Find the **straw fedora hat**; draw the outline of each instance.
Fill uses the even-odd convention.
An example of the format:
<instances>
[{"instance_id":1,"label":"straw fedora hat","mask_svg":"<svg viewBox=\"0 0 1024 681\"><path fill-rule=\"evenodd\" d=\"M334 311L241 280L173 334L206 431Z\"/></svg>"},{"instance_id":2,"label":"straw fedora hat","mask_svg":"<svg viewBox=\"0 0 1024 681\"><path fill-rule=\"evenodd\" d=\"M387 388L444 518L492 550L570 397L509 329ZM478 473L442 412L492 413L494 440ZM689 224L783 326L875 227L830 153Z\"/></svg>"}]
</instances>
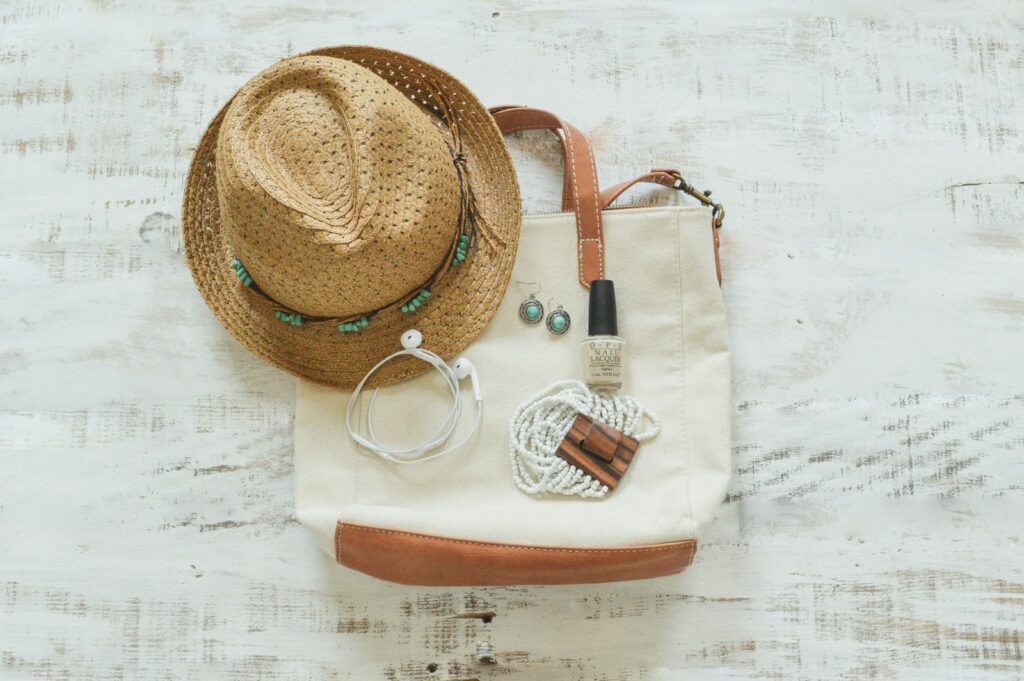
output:
<instances>
[{"instance_id":1,"label":"straw fedora hat","mask_svg":"<svg viewBox=\"0 0 1024 681\"><path fill-rule=\"evenodd\" d=\"M266 69L243 86L211 121L195 152L186 182L183 213L185 251L196 285L214 313L237 340L257 355L300 378L350 390L376 362L399 348L400 333L412 327L422 331L425 346L448 360L464 349L483 329L494 314L506 290L517 247L521 218L518 184L503 138L487 109L465 87L446 72L406 55L372 47L340 46L288 58ZM428 367L408 356L383 367L375 376L375 385L391 384L419 373Z\"/></svg>"}]
</instances>

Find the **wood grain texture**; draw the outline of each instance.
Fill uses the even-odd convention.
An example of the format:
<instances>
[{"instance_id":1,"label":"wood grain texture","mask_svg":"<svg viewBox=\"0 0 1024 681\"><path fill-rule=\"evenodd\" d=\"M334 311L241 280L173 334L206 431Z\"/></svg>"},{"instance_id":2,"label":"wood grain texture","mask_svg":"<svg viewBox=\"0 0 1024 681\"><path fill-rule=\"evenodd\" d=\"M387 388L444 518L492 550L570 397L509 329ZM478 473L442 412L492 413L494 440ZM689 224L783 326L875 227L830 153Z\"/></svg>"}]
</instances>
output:
<instances>
[{"instance_id":1,"label":"wood grain texture","mask_svg":"<svg viewBox=\"0 0 1024 681\"><path fill-rule=\"evenodd\" d=\"M606 424L579 413L554 453L558 457L597 480L611 490L615 489L628 468L639 446L639 442Z\"/></svg>"},{"instance_id":2,"label":"wood grain texture","mask_svg":"<svg viewBox=\"0 0 1024 681\"><path fill-rule=\"evenodd\" d=\"M489 3L249 2L10 0L0 5L0 476L0 677L7 679L572 679L577 681L713 679L1016 679L1024 677L1024 169L1024 23L1018 2L793 2L776 11L752 2L602 3L495 0ZM735 475L726 505L688 574L648 583L601 587L434 590L392 586L341 570L317 549L292 517L291 456L294 381L248 355L221 329L194 289L181 253L180 198L192 147L214 112L247 77L286 54L343 41L399 48L450 69L490 104L524 102L557 111L592 136L604 185L656 166L679 166L696 185L711 187L728 211L722 246L735 372ZM555 145L544 133L520 133L513 141L528 211L557 211L560 168ZM477 663L476 641L494 643L496 665Z\"/></svg>"}]
</instances>

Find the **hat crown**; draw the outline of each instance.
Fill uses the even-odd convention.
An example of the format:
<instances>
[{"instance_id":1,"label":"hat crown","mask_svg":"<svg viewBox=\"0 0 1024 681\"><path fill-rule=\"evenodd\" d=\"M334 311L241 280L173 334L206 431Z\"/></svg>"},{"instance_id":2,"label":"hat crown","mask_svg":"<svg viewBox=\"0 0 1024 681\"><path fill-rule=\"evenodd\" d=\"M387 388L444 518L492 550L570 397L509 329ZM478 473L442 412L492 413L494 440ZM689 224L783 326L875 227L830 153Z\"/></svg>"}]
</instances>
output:
<instances>
[{"instance_id":1,"label":"hat crown","mask_svg":"<svg viewBox=\"0 0 1024 681\"><path fill-rule=\"evenodd\" d=\"M257 75L240 90L226 110L216 146L217 192L225 232L234 253L263 291L281 305L309 316L344 317L388 306L411 294L447 261L458 230L459 180L445 135L432 116L375 73L348 60L325 56L302 56L284 60Z\"/></svg>"}]
</instances>

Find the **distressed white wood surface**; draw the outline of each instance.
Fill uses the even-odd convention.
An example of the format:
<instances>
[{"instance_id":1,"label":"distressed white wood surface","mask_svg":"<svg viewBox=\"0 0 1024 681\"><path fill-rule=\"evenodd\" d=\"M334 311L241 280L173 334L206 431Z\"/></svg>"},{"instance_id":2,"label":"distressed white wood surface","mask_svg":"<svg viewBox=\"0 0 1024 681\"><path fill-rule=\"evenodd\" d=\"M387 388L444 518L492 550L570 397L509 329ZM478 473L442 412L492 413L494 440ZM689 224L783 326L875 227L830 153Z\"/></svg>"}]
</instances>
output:
<instances>
[{"instance_id":1,"label":"distressed white wood surface","mask_svg":"<svg viewBox=\"0 0 1024 681\"><path fill-rule=\"evenodd\" d=\"M6 679L529 679L828 678L1015 679L1024 677L1024 358L1024 128L1024 23L1019 2L793 2L774 12L750 2L604 3L519 1L455 3L7 0L0 5L0 677ZM606 182L658 165L679 166L729 207L722 245L735 365L735 476L724 511L687 575L645 583L598 587L428 590L389 585L335 568L291 517L293 380L248 355L219 326L193 288L180 247L180 197L192 146L216 109L247 77L285 54L346 41L399 48L450 69L489 103L526 102L556 110L592 135ZM557 204L558 158L544 134L524 134L515 142L528 210L549 210ZM480 638L494 642L499 664L479 667L471 651ZM458 615L494 612L492 621Z\"/></svg>"}]
</instances>

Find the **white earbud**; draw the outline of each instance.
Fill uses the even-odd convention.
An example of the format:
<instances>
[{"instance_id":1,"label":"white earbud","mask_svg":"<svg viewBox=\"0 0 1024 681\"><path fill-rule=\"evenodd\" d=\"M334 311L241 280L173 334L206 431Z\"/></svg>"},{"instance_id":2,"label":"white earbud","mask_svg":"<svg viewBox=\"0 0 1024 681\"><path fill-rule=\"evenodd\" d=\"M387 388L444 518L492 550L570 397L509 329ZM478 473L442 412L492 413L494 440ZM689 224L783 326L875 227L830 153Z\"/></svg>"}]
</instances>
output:
<instances>
[{"instance_id":1,"label":"white earbud","mask_svg":"<svg viewBox=\"0 0 1024 681\"><path fill-rule=\"evenodd\" d=\"M415 329L409 329L401 335L400 340L403 349L392 354L379 361L360 381L351 394L345 416L346 427L353 440L360 446L391 462L403 464L428 461L457 449L467 442L479 429L482 419L482 397L478 375L472 363L467 358L459 358L451 365L447 364L441 356L421 346L423 340L421 332ZM373 425L373 408L380 389L374 391L367 404L365 416L367 435L362 435L362 418L353 418L355 409L365 384L380 368L390 361L403 356L410 356L425 362L435 369L442 377L451 394L452 406L445 420L434 434L419 444L408 447L393 447L382 444L377 438ZM458 442L438 452L433 451L444 446L455 430L462 413L459 382L467 377L471 380L475 404L476 416L471 430Z\"/></svg>"},{"instance_id":2,"label":"white earbud","mask_svg":"<svg viewBox=\"0 0 1024 681\"><path fill-rule=\"evenodd\" d=\"M419 347L422 343L422 336L421 332L415 329L410 329L402 334L400 341L403 348L409 350Z\"/></svg>"},{"instance_id":3,"label":"white earbud","mask_svg":"<svg viewBox=\"0 0 1024 681\"><path fill-rule=\"evenodd\" d=\"M478 376L474 365L466 358L460 356L453 365L454 373L461 381L468 377L471 379L471 383L475 400L478 402L482 400L482 396Z\"/></svg>"}]
</instances>

